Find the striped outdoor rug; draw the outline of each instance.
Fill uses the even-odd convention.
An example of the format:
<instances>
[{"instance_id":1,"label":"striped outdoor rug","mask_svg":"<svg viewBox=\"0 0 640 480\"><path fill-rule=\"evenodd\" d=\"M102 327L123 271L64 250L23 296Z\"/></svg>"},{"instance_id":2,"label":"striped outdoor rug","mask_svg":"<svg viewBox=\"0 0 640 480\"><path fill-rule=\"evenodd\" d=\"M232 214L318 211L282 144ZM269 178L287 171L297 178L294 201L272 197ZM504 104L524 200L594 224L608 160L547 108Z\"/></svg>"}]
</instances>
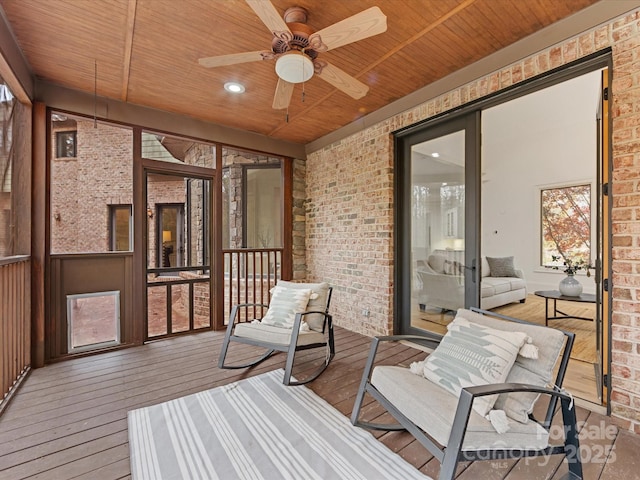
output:
<instances>
[{"instance_id":1,"label":"striped outdoor rug","mask_svg":"<svg viewBox=\"0 0 640 480\"><path fill-rule=\"evenodd\" d=\"M286 386L282 384L283 370L279 370L157 405L128 412L132 475L135 480L186 479L227 480L231 479L300 480L360 479L364 480L389 479L428 479L417 470L374 438L369 432L351 425L347 418L304 386Z\"/></svg>"}]
</instances>

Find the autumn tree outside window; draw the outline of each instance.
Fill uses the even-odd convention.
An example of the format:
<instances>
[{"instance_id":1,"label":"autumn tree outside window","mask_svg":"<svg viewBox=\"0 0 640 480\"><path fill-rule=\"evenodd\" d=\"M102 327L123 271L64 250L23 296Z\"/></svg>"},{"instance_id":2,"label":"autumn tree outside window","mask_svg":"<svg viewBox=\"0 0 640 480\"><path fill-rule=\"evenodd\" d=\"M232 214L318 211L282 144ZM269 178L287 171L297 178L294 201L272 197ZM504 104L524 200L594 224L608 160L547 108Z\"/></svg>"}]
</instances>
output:
<instances>
[{"instance_id":1,"label":"autumn tree outside window","mask_svg":"<svg viewBox=\"0 0 640 480\"><path fill-rule=\"evenodd\" d=\"M546 266L556 265L552 257L556 256L565 259L569 259L575 263L581 260L587 264L591 261L591 184L585 184L553 188L541 189L541 265Z\"/></svg>"}]
</instances>

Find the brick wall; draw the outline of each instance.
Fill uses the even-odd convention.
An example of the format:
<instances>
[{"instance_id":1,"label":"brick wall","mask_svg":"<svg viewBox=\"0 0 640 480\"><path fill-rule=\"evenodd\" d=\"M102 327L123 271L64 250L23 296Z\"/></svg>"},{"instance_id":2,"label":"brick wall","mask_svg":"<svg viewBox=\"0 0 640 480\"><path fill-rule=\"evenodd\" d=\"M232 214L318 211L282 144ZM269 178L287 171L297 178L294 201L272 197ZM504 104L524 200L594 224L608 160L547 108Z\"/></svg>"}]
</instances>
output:
<instances>
[{"instance_id":1,"label":"brick wall","mask_svg":"<svg viewBox=\"0 0 640 480\"><path fill-rule=\"evenodd\" d=\"M52 130L51 197L51 249L53 253L108 252L109 219L108 204L132 204L132 135L130 130L98 123L95 129L92 121L78 121L76 125L77 131L77 157L57 159L55 153L55 137L57 131L74 129L67 127Z\"/></svg>"},{"instance_id":2,"label":"brick wall","mask_svg":"<svg viewBox=\"0 0 640 480\"><path fill-rule=\"evenodd\" d=\"M309 280L327 280L335 286L332 310L337 324L368 335L387 334L392 331L393 253L393 213L392 196L393 156L390 132L469 102L611 46L613 55L612 114L613 118L612 235L613 276L612 357L612 413L621 425L640 433L640 279L640 9L630 14L600 26L415 107L309 155L307 161L307 218L306 243ZM363 308L371 311L370 318L361 314Z\"/></svg>"},{"instance_id":3,"label":"brick wall","mask_svg":"<svg viewBox=\"0 0 640 480\"><path fill-rule=\"evenodd\" d=\"M371 335L388 334L392 328L392 320L393 198L392 157L389 124L381 124L341 141L309 156L307 162L307 206L306 244L309 281L323 280L333 284L332 311L339 324L354 331ZM370 317L366 318L361 315L363 308L371 311Z\"/></svg>"}]
</instances>

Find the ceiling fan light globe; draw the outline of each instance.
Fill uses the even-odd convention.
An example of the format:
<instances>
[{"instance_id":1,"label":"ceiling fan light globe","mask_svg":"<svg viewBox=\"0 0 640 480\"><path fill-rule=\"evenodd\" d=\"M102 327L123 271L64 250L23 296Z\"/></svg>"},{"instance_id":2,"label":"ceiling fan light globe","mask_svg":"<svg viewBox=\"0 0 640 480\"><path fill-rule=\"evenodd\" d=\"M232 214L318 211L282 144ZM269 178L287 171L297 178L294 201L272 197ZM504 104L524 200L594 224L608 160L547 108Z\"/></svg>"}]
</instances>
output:
<instances>
[{"instance_id":1,"label":"ceiling fan light globe","mask_svg":"<svg viewBox=\"0 0 640 480\"><path fill-rule=\"evenodd\" d=\"M275 67L276 73L281 79L290 83L301 83L307 81L313 76L314 70L314 66L312 60L306 55L300 52L295 51L284 54L277 59Z\"/></svg>"}]
</instances>

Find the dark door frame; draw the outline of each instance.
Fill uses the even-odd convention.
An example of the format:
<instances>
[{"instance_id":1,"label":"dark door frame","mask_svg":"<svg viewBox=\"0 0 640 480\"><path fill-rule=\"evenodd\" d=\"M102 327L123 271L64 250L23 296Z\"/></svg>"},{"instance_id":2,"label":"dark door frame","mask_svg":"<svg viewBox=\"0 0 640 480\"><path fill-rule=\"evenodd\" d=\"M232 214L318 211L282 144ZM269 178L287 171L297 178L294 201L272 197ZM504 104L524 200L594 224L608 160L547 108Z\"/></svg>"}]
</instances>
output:
<instances>
[{"instance_id":1,"label":"dark door frame","mask_svg":"<svg viewBox=\"0 0 640 480\"><path fill-rule=\"evenodd\" d=\"M465 131L465 178L465 251L464 255L465 307L479 306L480 292L478 279L480 270L476 266L480 257L480 191L479 187L480 169L480 111L475 111L440 119L419 130L397 133L394 138L395 156L394 160L395 180L394 190L395 200L395 261L394 282L396 287L394 291L394 333L411 334L420 334L421 330L411 326L411 283L412 279L411 250L411 200L412 196L411 181L411 146L459 131Z\"/></svg>"},{"instance_id":2,"label":"dark door frame","mask_svg":"<svg viewBox=\"0 0 640 480\"><path fill-rule=\"evenodd\" d=\"M161 174L209 180L212 186L209 190L209 199L210 205L214 205L213 195L216 190L217 180L217 170L196 166L141 158L141 143L139 144L141 136L134 133L134 159L133 188L134 214L134 296L135 300L134 309L135 318L139 318L134 327L134 336L138 343L142 343L146 339L147 295L147 267L146 263L148 239L147 216L147 192L146 179L148 174ZM215 288L215 275L209 275L209 286L211 306L210 311L212 329L213 327L213 316L218 300ZM209 238L209 251L214 251L214 241L213 218L209 218L209 227L211 234ZM215 273L216 269L210 265L210 271ZM211 256L210 261L215 262L216 258Z\"/></svg>"}]
</instances>

